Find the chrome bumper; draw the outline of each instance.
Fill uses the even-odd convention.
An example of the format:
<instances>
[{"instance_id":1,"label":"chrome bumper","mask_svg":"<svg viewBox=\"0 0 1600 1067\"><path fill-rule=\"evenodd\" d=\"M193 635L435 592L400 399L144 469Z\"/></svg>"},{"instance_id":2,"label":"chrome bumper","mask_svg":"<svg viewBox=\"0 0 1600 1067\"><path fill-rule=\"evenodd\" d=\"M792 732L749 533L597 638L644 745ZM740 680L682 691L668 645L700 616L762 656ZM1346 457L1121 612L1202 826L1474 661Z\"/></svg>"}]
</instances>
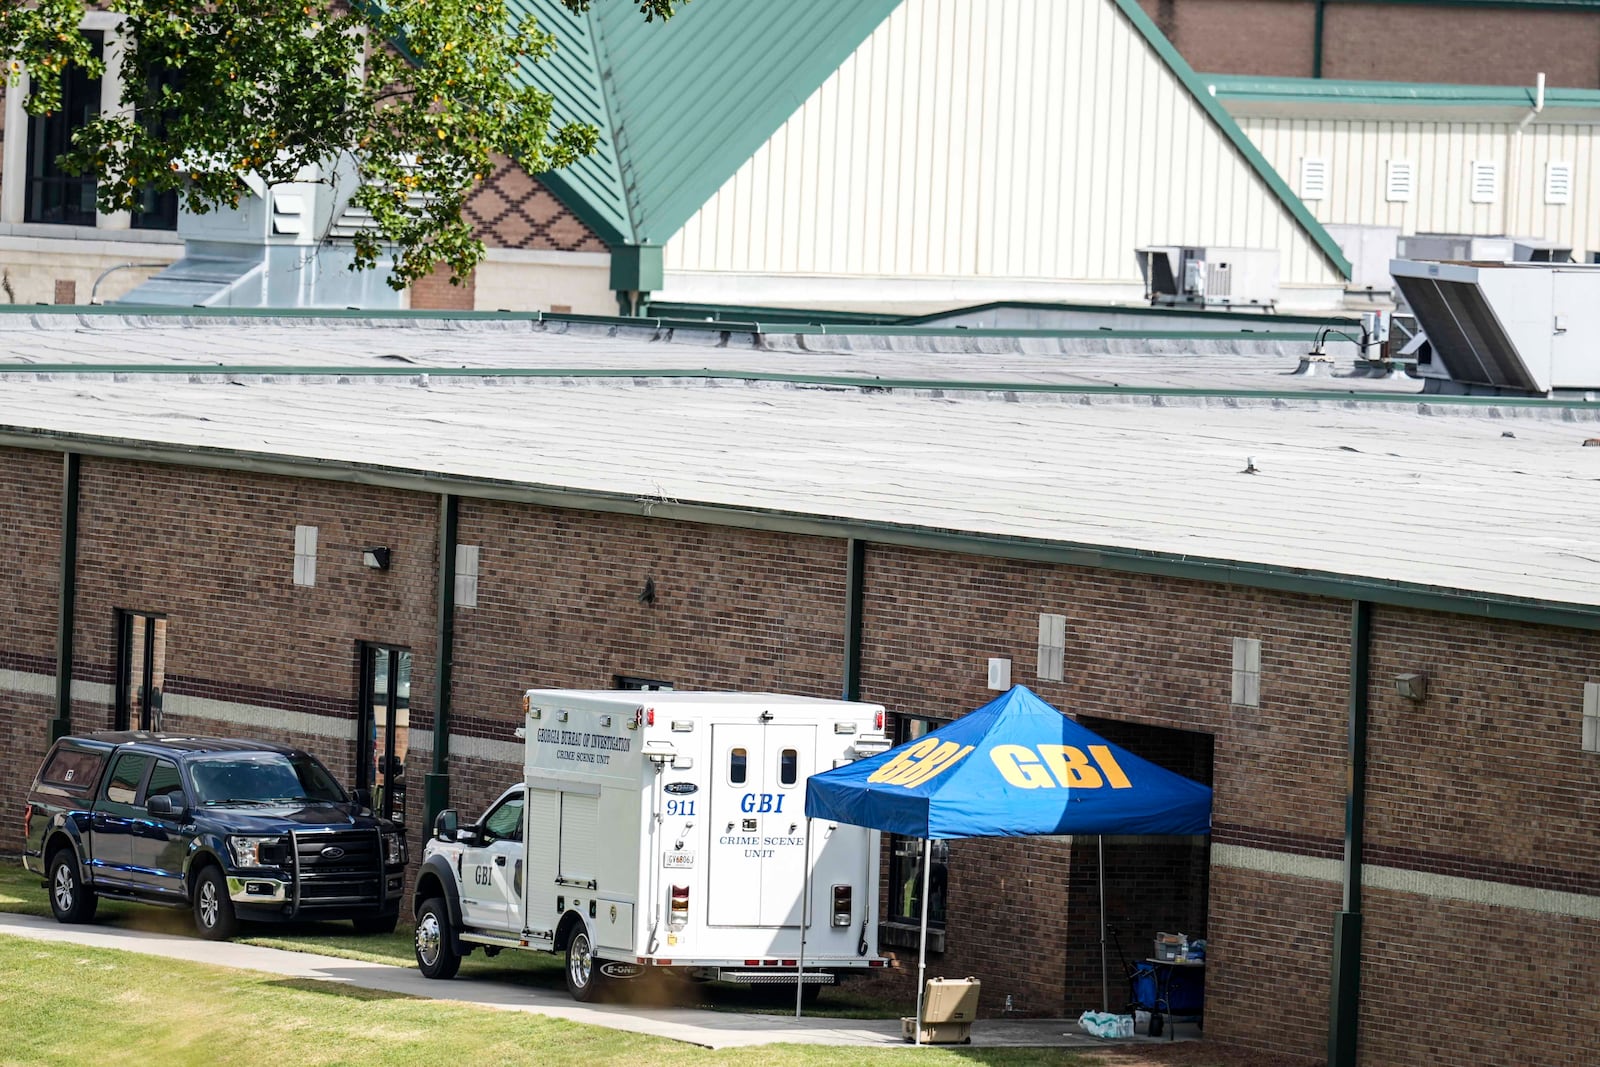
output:
<instances>
[{"instance_id":1,"label":"chrome bumper","mask_svg":"<svg viewBox=\"0 0 1600 1067\"><path fill-rule=\"evenodd\" d=\"M288 898L289 882L270 877L238 877L228 876L227 881L230 898L236 903L253 904L263 904L284 903Z\"/></svg>"}]
</instances>

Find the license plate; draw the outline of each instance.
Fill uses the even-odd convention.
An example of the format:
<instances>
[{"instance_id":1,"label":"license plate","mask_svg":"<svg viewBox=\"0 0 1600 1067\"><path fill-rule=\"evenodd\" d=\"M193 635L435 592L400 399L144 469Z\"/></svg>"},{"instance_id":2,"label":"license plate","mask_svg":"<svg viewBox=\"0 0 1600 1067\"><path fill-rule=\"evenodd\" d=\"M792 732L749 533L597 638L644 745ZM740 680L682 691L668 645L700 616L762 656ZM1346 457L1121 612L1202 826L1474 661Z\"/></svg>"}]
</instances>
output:
<instances>
[{"instance_id":1,"label":"license plate","mask_svg":"<svg viewBox=\"0 0 1600 1067\"><path fill-rule=\"evenodd\" d=\"M667 868L693 868L695 860L695 852L670 852L663 855L663 866Z\"/></svg>"}]
</instances>

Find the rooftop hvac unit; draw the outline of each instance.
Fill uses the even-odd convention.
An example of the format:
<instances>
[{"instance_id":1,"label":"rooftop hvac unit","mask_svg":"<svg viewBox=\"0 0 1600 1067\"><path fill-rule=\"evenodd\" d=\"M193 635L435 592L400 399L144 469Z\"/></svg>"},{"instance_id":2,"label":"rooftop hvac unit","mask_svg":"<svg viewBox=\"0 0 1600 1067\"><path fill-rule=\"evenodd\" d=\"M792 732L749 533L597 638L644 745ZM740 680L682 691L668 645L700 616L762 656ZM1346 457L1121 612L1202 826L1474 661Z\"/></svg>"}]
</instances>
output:
<instances>
[{"instance_id":1,"label":"rooftop hvac unit","mask_svg":"<svg viewBox=\"0 0 1600 1067\"><path fill-rule=\"evenodd\" d=\"M1490 235L1421 233L1399 237L1397 253L1399 259L1491 263L1532 262L1567 263L1574 261L1571 247L1539 238Z\"/></svg>"},{"instance_id":2,"label":"rooftop hvac unit","mask_svg":"<svg viewBox=\"0 0 1600 1067\"><path fill-rule=\"evenodd\" d=\"M1271 310L1277 301L1279 282L1277 250L1219 247L1153 246L1135 250L1148 297L1152 305Z\"/></svg>"},{"instance_id":3,"label":"rooftop hvac unit","mask_svg":"<svg viewBox=\"0 0 1600 1067\"><path fill-rule=\"evenodd\" d=\"M1389 267L1431 350L1430 358L1417 363L1427 391L1500 395L1548 395L1553 392L1600 390L1600 350L1593 342L1600 334L1600 266L1528 263L1494 264L1441 263L1394 260Z\"/></svg>"}]
</instances>

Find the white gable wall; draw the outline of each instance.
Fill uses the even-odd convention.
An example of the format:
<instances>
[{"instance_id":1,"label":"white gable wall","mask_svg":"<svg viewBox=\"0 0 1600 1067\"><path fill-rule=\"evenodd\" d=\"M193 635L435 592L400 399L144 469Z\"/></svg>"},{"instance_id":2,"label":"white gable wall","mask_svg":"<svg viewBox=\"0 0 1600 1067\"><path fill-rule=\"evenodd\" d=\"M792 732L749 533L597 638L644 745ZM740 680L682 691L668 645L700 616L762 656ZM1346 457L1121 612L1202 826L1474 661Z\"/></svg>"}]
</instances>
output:
<instances>
[{"instance_id":1,"label":"white gable wall","mask_svg":"<svg viewBox=\"0 0 1600 1067\"><path fill-rule=\"evenodd\" d=\"M1600 250L1600 124L1561 122L1558 114L1546 113L1548 120L1532 123L1518 136L1515 123L1368 119L1241 117L1238 122L1280 174L1295 175L1304 156L1326 159L1330 168L1328 197L1307 205L1321 222L1399 226L1403 233L1430 232L1519 235L1569 242L1577 250ZM1474 160L1495 161L1500 167L1500 192L1494 203L1473 203L1469 194L1470 168ZM1416 181L1411 202L1390 202L1385 195L1386 165L1393 158L1412 162ZM1545 202L1545 165L1552 160L1572 164L1570 203L1562 205Z\"/></svg>"},{"instance_id":2,"label":"white gable wall","mask_svg":"<svg viewBox=\"0 0 1600 1067\"><path fill-rule=\"evenodd\" d=\"M907 0L665 246L666 300L766 303L805 302L829 291L865 303L887 299L980 300L1003 296L1066 299L1085 296L1137 299L1143 290L1133 250L1140 245L1181 243L1277 248L1284 284L1319 289L1314 304L1343 282L1294 218L1111 0Z\"/></svg>"}]
</instances>

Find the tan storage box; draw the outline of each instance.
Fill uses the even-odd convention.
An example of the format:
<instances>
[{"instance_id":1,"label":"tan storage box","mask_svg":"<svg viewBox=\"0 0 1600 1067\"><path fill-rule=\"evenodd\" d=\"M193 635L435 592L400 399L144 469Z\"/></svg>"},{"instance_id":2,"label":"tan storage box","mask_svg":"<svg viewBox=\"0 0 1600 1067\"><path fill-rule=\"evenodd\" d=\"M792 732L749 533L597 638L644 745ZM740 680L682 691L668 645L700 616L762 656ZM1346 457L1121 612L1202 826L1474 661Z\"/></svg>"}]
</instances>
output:
<instances>
[{"instance_id":1,"label":"tan storage box","mask_svg":"<svg viewBox=\"0 0 1600 1067\"><path fill-rule=\"evenodd\" d=\"M971 1023L939 1023L924 1025L920 1040L921 1044L959 1044L970 1043ZM913 1042L917 1040L915 1034L915 1021L913 1017L902 1017L902 1031L905 1042Z\"/></svg>"},{"instance_id":2,"label":"tan storage box","mask_svg":"<svg viewBox=\"0 0 1600 1067\"><path fill-rule=\"evenodd\" d=\"M926 981L923 1000L923 1023L920 1040L923 1044L957 1044L970 1042L970 1030L977 1013L981 982L975 978L951 979L937 977ZM902 1017L902 1031L906 1041L916 1041L915 1018Z\"/></svg>"},{"instance_id":3,"label":"tan storage box","mask_svg":"<svg viewBox=\"0 0 1600 1067\"><path fill-rule=\"evenodd\" d=\"M955 1023L970 1023L976 1018L981 982L975 978L951 979L937 977L927 981L924 998L923 1017L924 1024Z\"/></svg>"}]
</instances>

